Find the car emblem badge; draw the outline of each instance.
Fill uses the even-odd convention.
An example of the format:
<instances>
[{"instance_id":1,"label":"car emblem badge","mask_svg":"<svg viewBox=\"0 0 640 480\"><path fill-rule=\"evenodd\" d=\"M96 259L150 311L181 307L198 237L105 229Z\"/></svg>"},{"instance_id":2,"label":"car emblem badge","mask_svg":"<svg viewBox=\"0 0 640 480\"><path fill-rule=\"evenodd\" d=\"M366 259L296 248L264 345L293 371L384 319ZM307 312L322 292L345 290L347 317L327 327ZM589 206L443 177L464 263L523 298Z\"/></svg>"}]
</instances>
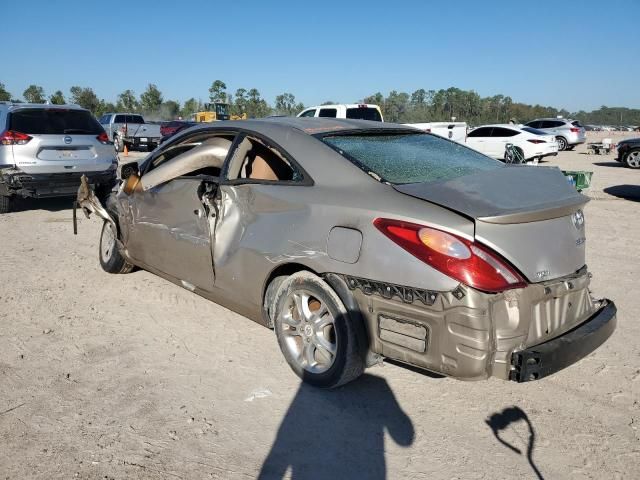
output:
<instances>
[{"instance_id":1,"label":"car emblem badge","mask_svg":"<svg viewBox=\"0 0 640 480\"><path fill-rule=\"evenodd\" d=\"M63 139L65 144L71 144L72 142L72 137L67 135L67 136L63 137L65 138Z\"/></svg>"},{"instance_id":2,"label":"car emblem badge","mask_svg":"<svg viewBox=\"0 0 640 480\"><path fill-rule=\"evenodd\" d=\"M584 215L582 210L579 210L574 213L571 215L572 222L576 229L580 230L583 228L584 224Z\"/></svg>"}]
</instances>

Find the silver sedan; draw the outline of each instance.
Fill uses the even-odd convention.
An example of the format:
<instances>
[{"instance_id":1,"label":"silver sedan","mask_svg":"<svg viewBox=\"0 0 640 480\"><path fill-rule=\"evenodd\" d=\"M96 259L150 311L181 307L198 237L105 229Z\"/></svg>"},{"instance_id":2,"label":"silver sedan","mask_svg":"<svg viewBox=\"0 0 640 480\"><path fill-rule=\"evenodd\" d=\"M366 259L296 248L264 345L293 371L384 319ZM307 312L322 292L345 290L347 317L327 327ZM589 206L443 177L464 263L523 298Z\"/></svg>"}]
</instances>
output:
<instances>
[{"instance_id":1,"label":"silver sedan","mask_svg":"<svg viewBox=\"0 0 640 480\"><path fill-rule=\"evenodd\" d=\"M122 166L122 181L106 199L99 200L85 181L77 197L86 214L95 213L104 220L99 249L100 264L109 273L128 273L137 265L273 329L286 361L303 380L320 387L336 387L357 378L365 368L386 358L461 379L483 379L493 376L520 382L543 378L577 361L601 345L616 328L616 308L610 300L592 298L589 289L590 276L585 263L584 197L571 188L558 168L507 166L459 144L399 125L354 120L278 118L262 120L222 122L193 127L177 135L140 163Z\"/></svg>"}]
</instances>

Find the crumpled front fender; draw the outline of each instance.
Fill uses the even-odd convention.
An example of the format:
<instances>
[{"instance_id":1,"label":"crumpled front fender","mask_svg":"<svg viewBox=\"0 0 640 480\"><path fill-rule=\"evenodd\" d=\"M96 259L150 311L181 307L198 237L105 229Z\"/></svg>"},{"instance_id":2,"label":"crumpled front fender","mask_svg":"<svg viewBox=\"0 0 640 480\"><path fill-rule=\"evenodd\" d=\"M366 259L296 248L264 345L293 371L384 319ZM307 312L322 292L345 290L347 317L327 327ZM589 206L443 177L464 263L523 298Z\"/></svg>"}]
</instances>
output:
<instances>
[{"instance_id":1,"label":"crumpled front fender","mask_svg":"<svg viewBox=\"0 0 640 480\"><path fill-rule=\"evenodd\" d=\"M116 223L96 195L92 187L89 183L87 178L84 174L81 178L81 184L78 191L76 203L82 210L88 219L92 213L111 223L116 231L118 231Z\"/></svg>"}]
</instances>

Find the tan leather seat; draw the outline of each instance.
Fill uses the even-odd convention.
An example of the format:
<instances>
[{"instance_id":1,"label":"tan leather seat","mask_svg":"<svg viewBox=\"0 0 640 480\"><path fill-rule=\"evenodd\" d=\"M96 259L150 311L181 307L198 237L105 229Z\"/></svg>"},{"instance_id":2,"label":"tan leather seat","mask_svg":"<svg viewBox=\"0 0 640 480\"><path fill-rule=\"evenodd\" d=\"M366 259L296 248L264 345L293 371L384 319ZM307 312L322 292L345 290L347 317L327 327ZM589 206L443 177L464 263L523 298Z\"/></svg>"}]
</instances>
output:
<instances>
[{"instance_id":1,"label":"tan leather seat","mask_svg":"<svg viewBox=\"0 0 640 480\"><path fill-rule=\"evenodd\" d=\"M274 171L265 160L262 156L256 155L251 165L251 172L249 176L250 179L263 180L269 180L273 181L278 180L278 177Z\"/></svg>"}]
</instances>

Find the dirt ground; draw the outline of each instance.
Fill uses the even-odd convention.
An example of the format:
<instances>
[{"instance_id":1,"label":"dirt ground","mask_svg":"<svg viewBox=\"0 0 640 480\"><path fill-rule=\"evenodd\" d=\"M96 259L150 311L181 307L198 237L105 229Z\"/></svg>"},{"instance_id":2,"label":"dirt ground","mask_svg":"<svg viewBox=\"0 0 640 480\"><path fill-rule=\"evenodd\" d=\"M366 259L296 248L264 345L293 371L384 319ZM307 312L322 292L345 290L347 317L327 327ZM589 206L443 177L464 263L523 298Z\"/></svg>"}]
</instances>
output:
<instances>
[{"instance_id":1,"label":"dirt ground","mask_svg":"<svg viewBox=\"0 0 640 480\"><path fill-rule=\"evenodd\" d=\"M587 156L581 146L574 152L564 152L546 164L595 171L587 209L588 255L594 293L614 299L619 309L618 329L604 346L577 364L543 381L521 384L493 380L469 383L417 373L389 364L371 368L362 379L334 392L304 387L283 360L272 332L238 315L144 271L112 276L100 270L97 253L100 221L81 219L78 236L73 236L69 200L23 202L16 213L0 216L0 478L173 479L244 479L248 478L341 479L373 479L640 478L640 297L638 293L640 217L640 172L620 167L611 156Z\"/></svg>"}]
</instances>

